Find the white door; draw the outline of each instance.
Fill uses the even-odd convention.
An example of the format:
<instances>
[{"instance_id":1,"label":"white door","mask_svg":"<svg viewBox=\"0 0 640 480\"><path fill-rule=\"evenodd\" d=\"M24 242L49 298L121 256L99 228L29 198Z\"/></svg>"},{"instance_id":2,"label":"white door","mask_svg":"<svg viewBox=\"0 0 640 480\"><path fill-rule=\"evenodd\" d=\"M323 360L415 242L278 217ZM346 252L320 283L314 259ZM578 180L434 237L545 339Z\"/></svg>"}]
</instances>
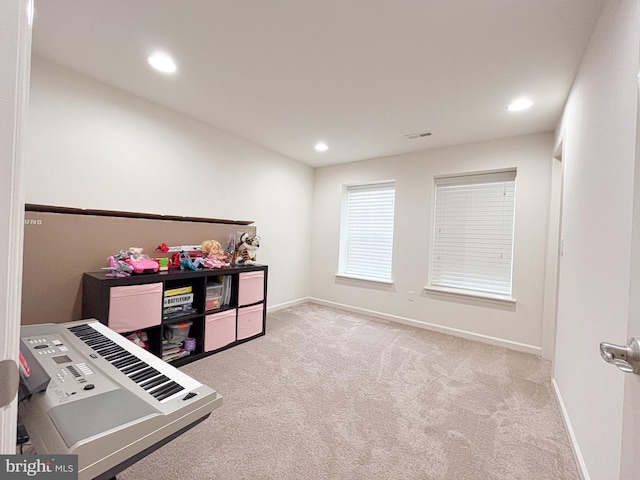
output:
<instances>
[{"instance_id":1,"label":"white door","mask_svg":"<svg viewBox=\"0 0 640 480\"><path fill-rule=\"evenodd\" d=\"M640 479L640 375L625 374L624 398L622 432L621 467L621 479L626 480ZM633 217L632 221L633 229L631 249L628 330L628 337L640 337L640 120L640 94L637 101L636 138ZM612 374L623 374L616 369L612 369ZM639 80L639 94L640 92L640 78Z\"/></svg>"}]
</instances>

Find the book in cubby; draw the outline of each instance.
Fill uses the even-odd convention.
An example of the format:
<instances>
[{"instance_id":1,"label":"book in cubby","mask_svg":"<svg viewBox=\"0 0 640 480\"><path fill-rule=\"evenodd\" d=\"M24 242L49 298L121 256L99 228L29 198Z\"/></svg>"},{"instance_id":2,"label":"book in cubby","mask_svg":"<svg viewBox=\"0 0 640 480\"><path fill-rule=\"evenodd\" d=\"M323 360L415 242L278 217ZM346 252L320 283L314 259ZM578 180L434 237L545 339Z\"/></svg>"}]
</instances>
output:
<instances>
[{"instance_id":1,"label":"book in cubby","mask_svg":"<svg viewBox=\"0 0 640 480\"><path fill-rule=\"evenodd\" d=\"M163 306L163 320L169 320L191 315L198 312L197 310L193 305L194 298L193 287L191 285L181 287L168 289L164 291Z\"/></svg>"}]
</instances>

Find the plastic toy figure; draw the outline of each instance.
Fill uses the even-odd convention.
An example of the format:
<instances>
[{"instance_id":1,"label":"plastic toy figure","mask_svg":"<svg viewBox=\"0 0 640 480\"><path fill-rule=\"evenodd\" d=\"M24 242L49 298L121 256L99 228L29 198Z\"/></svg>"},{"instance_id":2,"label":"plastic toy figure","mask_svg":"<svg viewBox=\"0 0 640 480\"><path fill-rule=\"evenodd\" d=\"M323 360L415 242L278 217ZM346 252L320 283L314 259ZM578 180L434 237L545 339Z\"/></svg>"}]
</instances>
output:
<instances>
[{"instance_id":1,"label":"plastic toy figure","mask_svg":"<svg viewBox=\"0 0 640 480\"><path fill-rule=\"evenodd\" d=\"M180 252L179 255L180 269L183 270L188 269L196 271L198 268L192 261L188 253L189 252Z\"/></svg>"},{"instance_id":2,"label":"plastic toy figure","mask_svg":"<svg viewBox=\"0 0 640 480\"><path fill-rule=\"evenodd\" d=\"M225 252L228 260L232 263L235 261L235 235L233 234L229 234L228 236L228 240L226 248L226 252Z\"/></svg>"},{"instance_id":3,"label":"plastic toy figure","mask_svg":"<svg viewBox=\"0 0 640 480\"><path fill-rule=\"evenodd\" d=\"M184 252L180 253L180 268L181 270L190 269L196 271L198 268L192 261L188 253L187 252Z\"/></svg>"},{"instance_id":4,"label":"plastic toy figure","mask_svg":"<svg viewBox=\"0 0 640 480\"><path fill-rule=\"evenodd\" d=\"M125 262L121 260L116 258L116 256L109 256L107 260L109 261L110 267L103 267L103 269L107 269L112 271L104 275L107 277L129 277L133 271L133 267L132 267Z\"/></svg>"}]
</instances>

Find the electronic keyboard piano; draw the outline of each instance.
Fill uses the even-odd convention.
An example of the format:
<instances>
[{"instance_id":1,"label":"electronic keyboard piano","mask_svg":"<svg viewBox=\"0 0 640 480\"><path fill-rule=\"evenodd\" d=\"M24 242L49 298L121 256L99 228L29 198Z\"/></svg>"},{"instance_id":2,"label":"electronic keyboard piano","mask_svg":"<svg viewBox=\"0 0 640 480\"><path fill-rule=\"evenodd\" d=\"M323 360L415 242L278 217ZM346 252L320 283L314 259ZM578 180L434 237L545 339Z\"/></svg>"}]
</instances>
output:
<instances>
[{"instance_id":1,"label":"electronic keyboard piano","mask_svg":"<svg viewBox=\"0 0 640 480\"><path fill-rule=\"evenodd\" d=\"M60 324L46 324L23 326L21 330L21 351L29 364L28 371L21 371L22 377L31 375L35 369L46 372L50 379L44 390L33 394L20 403L19 414L30 436L38 454L78 454L79 480L108 479L153 451L207 418L213 410L222 405L222 397L214 390L202 384L95 320L85 320Z\"/></svg>"}]
</instances>

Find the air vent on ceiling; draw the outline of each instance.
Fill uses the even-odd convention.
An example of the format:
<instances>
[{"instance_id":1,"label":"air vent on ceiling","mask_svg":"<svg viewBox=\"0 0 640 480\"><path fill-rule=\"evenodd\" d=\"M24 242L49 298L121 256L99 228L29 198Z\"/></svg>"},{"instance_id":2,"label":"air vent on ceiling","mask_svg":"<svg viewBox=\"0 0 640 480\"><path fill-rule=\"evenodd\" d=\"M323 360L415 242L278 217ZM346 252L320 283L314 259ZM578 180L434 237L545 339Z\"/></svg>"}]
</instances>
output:
<instances>
[{"instance_id":1,"label":"air vent on ceiling","mask_svg":"<svg viewBox=\"0 0 640 480\"><path fill-rule=\"evenodd\" d=\"M432 131L428 131L424 132L409 134L404 135L405 138L410 139L414 139L431 136L432 135Z\"/></svg>"}]
</instances>

